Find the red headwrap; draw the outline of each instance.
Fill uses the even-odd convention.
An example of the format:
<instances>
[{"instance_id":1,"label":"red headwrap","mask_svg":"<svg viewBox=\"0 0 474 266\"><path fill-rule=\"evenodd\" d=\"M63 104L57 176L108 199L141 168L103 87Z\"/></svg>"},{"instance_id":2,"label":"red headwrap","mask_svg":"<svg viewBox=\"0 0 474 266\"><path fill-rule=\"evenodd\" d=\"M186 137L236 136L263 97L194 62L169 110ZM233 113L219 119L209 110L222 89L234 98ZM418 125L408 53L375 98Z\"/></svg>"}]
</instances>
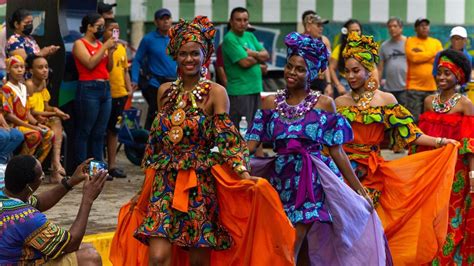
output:
<instances>
[{"instance_id":1,"label":"red headwrap","mask_svg":"<svg viewBox=\"0 0 474 266\"><path fill-rule=\"evenodd\" d=\"M442 56L439 61L438 68L443 67L447 68L448 69L454 74L457 79L459 84L462 85L466 83L466 80L464 72L461 67L460 67L453 62L446 56Z\"/></svg>"}]
</instances>

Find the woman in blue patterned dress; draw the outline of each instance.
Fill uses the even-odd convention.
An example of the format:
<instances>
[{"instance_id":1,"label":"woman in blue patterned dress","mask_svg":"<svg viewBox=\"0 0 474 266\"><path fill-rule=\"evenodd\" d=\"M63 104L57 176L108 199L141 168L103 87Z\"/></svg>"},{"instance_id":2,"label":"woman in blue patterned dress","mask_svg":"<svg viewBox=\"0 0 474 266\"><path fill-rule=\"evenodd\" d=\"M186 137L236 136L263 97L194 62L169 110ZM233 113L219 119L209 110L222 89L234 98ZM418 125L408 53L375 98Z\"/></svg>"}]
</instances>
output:
<instances>
[{"instance_id":1,"label":"woman in blue patterned dress","mask_svg":"<svg viewBox=\"0 0 474 266\"><path fill-rule=\"evenodd\" d=\"M376 214L372 212L371 201L352 170L348 159L340 145L353 139L352 130L346 119L337 114L333 100L314 91L309 91L309 85L327 66L327 52L323 43L306 35L291 33L284 39L288 49L288 60L284 72L287 88L278 92L276 96L267 97L263 103L263 110L258 110L251 128L247 135L249 150L253 153L260 142L272 142L277 157L268 159L253 159L252 164L253 174L267 177L279 194L286 213L296 229L295 257L306 260L310 258L305 253L299 254L303 242L306 237L310 246L318 246L317 252L309 254L312 264L351 265L385 265L390 259L390 255L386 254L383 230ZM312 226L317 226L316 234L306 235ZM344 183L342 176L345 177L350 187Z\"/></svg>"}]
</instances>

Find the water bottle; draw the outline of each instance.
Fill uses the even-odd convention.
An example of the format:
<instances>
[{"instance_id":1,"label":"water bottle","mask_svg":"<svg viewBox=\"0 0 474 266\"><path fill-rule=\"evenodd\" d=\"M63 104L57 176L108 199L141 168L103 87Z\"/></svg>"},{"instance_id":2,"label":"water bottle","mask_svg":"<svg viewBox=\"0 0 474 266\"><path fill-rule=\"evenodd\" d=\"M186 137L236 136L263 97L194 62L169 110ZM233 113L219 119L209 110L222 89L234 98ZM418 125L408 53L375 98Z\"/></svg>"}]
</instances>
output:
<instances>
[{"instance_id":1,"label":"water bottle","mask_svg":"<svg viewBox=\"0 0 474 266\"><path fill-rule=\"evenodd\" d=\"M248 124L245 116L242 116L241 121L239 123L239 131L242 137L246 137L245 136L247 132L248 126Z\"/></svg>"}]
</instances>

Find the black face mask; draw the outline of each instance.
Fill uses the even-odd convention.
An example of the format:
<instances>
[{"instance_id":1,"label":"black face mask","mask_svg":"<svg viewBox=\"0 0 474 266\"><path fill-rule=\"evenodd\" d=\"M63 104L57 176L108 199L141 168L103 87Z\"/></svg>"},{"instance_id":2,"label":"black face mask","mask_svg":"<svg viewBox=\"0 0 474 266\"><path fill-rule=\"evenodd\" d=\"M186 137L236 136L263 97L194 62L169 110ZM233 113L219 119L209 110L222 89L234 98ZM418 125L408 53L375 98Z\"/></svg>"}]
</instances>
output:
<instances>
[{"instance_id":1,"label":"black face mask","mask_svg":"<svg viewBox=\"0 0 474 266\"><path fill-rule=\"evenodd\" d=\"M94 33L94 35L96 39L100 39L102 38L105 31L103 27L98 27L97 30L98 31Z\"/></svg>"},{"instance_id":2,"label":"black face mask","mask_svg":"<svg viewBox=\"0 0 474 266\"><path fill-rule=\"evenodd\" d=\"M29 25L25 25L23 30L22 33L28 36L31 35L31 34L33 30L33 25L31 24L27 24Z\"/></svg>"}]
</instances>

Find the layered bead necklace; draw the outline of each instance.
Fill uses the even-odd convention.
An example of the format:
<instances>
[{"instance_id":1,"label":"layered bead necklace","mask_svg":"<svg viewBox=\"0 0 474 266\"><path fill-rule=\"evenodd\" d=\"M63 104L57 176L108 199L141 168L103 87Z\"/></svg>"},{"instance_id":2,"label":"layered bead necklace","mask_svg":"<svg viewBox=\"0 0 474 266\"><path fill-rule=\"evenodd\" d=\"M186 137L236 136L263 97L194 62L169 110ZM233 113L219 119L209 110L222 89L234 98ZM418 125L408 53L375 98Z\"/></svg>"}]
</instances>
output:
<instances>
[{"instance_id":1,"label":"layered bead necklace","mask_svg":"<svg viewBox=\"0 0 474 266\"><path fill-rule=\"evenodd\" d=\"M303 117L308 112L312 109L317 102L321 94L320 92L311 90L305 98L299 104L295 105L288 105L287 100L289 95L287 90L278 90L277 95L275 100L276 106L276 111L284 118L291 121L297 120Z\"/></svg>"},{"instance_id":2,"label":"layered bead necklace","mask_svg":"<svg viewBox=\"0 0 474 266\"><path fill-rule=\"evenodd\" d=\"M360 110L366 110L370 107L370 103L374 96L374 91L365 90L362 94L358 94L353 91L351 91L351 94L352 98L356 104L357 108Z\"/></svg>"},{"instance_id":3,"label":"layered bead necklace","mask_svg":"<svg viewBox=\"0 0 474 266\"><path fill-rule=\"evenodd\" d=\"M433 97L432 104L433 110L437 113L446 113L450 111L458 103L462 96L460 93L454 93L447 101L443 102L441 100L441 93L436 93L434 99Z\"/></svg>"},{"instance_id":4,"label":"layered bead necklace","mask_svg":"<svg viewBox=\"0 0 474 266\"><path fill-rule=\"evenodd\" d=\"M198 103L202 102L204 98L208 95L211 87L211 82L205 78L201 78L192 90L188 91L184 90L184 86L182 80L178 79L174 82L172 84L167 94L170 103L175 103L174 109L175 109L171 116L171 122L173 126L168 133L170 141L171 141L175 144L179 143L183 137L183 130L182 125L186 118L186 113L185 109L190 102L192 110L192 114L197 114Z\"/></svg>"}]
</instances>

